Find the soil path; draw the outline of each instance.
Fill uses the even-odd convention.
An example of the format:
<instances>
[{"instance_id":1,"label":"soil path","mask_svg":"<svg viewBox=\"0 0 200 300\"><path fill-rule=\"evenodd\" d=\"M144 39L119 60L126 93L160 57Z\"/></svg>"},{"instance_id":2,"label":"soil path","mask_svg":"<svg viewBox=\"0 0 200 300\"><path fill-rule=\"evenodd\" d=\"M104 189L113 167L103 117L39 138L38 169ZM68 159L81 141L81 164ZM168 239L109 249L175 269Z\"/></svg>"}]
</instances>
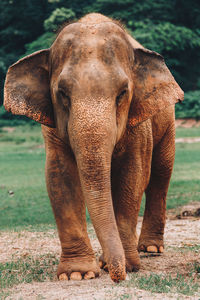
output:
<instances>
[{"instance_id":1,"label":"soil path","mask_svg":"<svg viewBox=\"0 0 200 300\"><path fill-rule=\"evenodd\" d=\"M195 143L200 142L200 137L194 137L192 138L178 138L174 141L177 143Z\"/></svg>"},{"instance_id":2,"label":"soil path","mask_svg":"<svg viewBox=\"0 0 200 300\"><path fill-rule=\"evenodd\" d=\"M200 120L190 119L177 119L175 120L176 128L179 127L187 128L196 127L200 127Z\"/></svg>"}]
</instances>

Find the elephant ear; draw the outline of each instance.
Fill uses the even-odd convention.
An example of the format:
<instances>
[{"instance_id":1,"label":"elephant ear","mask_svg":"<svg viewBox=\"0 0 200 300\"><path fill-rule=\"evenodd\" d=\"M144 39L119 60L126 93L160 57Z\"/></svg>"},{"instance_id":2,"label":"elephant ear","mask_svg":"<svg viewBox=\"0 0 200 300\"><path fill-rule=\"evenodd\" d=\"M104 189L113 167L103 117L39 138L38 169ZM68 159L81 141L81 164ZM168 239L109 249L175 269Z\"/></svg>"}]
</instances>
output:
<instances>
[{"instance_id":1,"label":"elephant ear","mask_svg":"<svg viewBox=\"0 0 200 300\"><path fill-rule=\"evenodd\" d=\"M51 127L55 127L54 120L53 110L50 93L49 84L48 59L49 61L49 49L38 51L18 61L9 68L6 77L5 85L4 90L4 105L6 110L15 114L20 115L24 115L38 122Z\"/></svg>"},{"instance_id":2,"label":"elephant ear","mask_svg":"<svg viewBox=\"0 0 200 300\"><path fill-rule=\"evenodd\" d=\"M134 49L134 59L133 76L134 88L132 101L129 113L129 126L135 126L140 123L146 120L152 116L165 108L170 105L172 105L184 99L184 93L176 82L174 78L165 64L163 57L157 53L143 48Z\"/></svg>"}]
</instances>

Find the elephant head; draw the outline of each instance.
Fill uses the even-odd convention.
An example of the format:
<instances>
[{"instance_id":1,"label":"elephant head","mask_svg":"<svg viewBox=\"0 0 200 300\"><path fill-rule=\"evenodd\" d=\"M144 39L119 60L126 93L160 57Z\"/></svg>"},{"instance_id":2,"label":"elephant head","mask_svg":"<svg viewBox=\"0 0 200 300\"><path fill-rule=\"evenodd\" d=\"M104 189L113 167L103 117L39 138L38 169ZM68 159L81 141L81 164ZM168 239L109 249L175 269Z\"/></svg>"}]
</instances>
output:
<instances>
[{"instance_id":1,"label":"elephant head","mask_svg":"<svg viewBox=\"0 0 200 300\"><path fill-rule=\"evenodd\" d=\"M125 260L122 246L116 224L112 203L110 175L112 154L115 146L122 137L125 131L148 119L166 107L183 99L183 93L166 66L163 57L156 53L142 48L134 48L130 42L130 38L123 28L111 20L106 18L98 22L86 18L64 27L57 37L50 49L41 50L20 60L9 68L6 79L5 88L5 108L14 114L25 115L46 126L55 127L61 139L69 143L76 159L83 193L91 218L108 264L112 280L124 279L125 273Z\"/></svg>"}]
</instances>

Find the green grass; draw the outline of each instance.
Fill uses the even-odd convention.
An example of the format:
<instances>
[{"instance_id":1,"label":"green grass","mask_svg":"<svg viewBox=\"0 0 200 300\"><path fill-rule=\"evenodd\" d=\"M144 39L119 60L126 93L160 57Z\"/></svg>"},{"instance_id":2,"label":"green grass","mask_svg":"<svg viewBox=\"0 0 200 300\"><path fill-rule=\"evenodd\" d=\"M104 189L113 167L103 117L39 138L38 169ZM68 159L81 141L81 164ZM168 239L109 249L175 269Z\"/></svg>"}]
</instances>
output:
<instances>
[{"instance_id":1,"label":"green grass","mask_svg":"<svg viewBox=\"0 0 200 300\"><path fill-rule=\"evenodd\" d=\"M176 146L176 150L175 163L167 198L167 209L170 209L185 205L186 204L193 201L200 201L200 191L199 187L200 177L200 143L193 143L189 144L185 143L177 143ZM200 136L200 128L178 128L176 131L176 136L181 137L195 137ZM143 215L145 203L143 196L143 200L141 206L140 215Z\"/></svg>"},{"instance_id":2,"label":"green grass","mask_svg":"<svg viewBox=\"0 0 200 300\"><path fill-rule=\"evenodd\" d=\"M175 164L174 171L172 177L168 194L167 208L173 208L177 206L177 204L182 205L186 204L192 201L200 201L200 189L199 191L200 173L200 143L186 144L176 144L176 151Z\"/></svg>"},{"instance_id":3,"label":"green grass","mask_svg":"<svg viewBox=\"0 0 200 300\"><path fill-rule=\"evenodd\" d=\"M154 293L177 293L190 296L191 295L193 295L198 292L200 287L198 283L193 280L195 279L188 277L190 276L186 277L182 275L177 273L175 276L170 274L158 274L152 273L149 275L141 276L137 274L133 273L128 275L132 278L127 282L126 281L121 283L120 284L125 287L132 287L134 286L140 289L146 290L151 292ZM194 266L191 267L194 268Z\"/></svg>"},{"instance_id":4,"label":"green grass","mask_svg":"<svg viewBox=\"0 0 200 300\"><path fill-rule=\"evenodd\" d=\"M16 285L23 283L54 281L56 280L56 271L59 260L55 255L49 254L34 257L27 257L3 263L0 263L0 299L4 299L5 296L9 294L9 289ZM127 288L134 288L134 287L154 293L177 293L190 296L198 292L200 287L196 279L194 281L194 275L199 279L200 266L198 262L196 262L188 267L188 275L184 276L180 274L158 274L152 273L148 275L141 275L138 273L129 273L130 280L122 282L118 285ZM131 299L127 289L125 294L120 296L118 299Z\"/></svg>"},{"instance_id":5,"label":"green grass","mask_svg":"<svg viewBox=\"0 0 200 300\"><path fill-rule=\"evenodd\" d=\"M200 137L200 127L198 128L199 127L195 128L196 127L188 128L180 128L182 127L176 129L176 138L180 138L193 137Z\"/></svg>"},{"instance_id":6,"label":"green grass","mask_svg":"<svg viewBox=\"0 0 200 300\"><path fill-rule=\"evenodd\" d=\"M25 125L23 126L17 126L13 132L6 132L1 127L0 136L0 162L1 160L0 169L1 178L0 185L0 230L9 229L20 230L26 227L30 230L45 230L55 226L54 218L46 190L45 183L44 169L45 161L45 153L44 148L40 148L43 143L40 126L35 126ZM193 144L177 144L176 149L176 156L174 172L172 178L168 195L167 208L174 208L192 201L200 201L199 180L200 182L200 142ZM197 136L197 128L185 129L181 128L177 130L178 137L193 136ZM144 209L144 203L142 203L141 214Z\"/></svg>"},{"instance_id":7,"label":"green grass","mask_svg":"<svg viewBox=\"0 0 200 300\"><path fill-rule=\"evenodd\" d=\"M0 189L0 228L4 229L8 227L15 228L18 226L37 225L42 224L54 224L54 220L49 201L46 190L44 173L45 159L45 155L44 148L39 147L43 142L40 127L36 126L31 127L26 125L16 127L15 131L10 133L2 131L0 134L0 148L1 146L0 158L1 164L0 171L3 176L1 176Z\"/></svg>"},{"instance_id":8,"label":"green grass","mask_svg":"<svg viewBox=\"0 0 200 300\"><path fill-rule=\"evenodd\" d=\"M178 247L168 246L168 248L178 251L178 252L182 252L182 253L191 251L193 252L197 252L197 254L200 250L200 244L190 245L184 244L180 247Z\"/></svg>"},{"instance_id":9,"label":"green grass","mask_svg":"<svg viewBox=\"0 0 200 300\"><path fill-rule=\"evenodd\" d=\"M0 292L0 299L2 299L10 293L5 289L11 288L16 285L23 283L40 282L56 280L56 274L57 266L59 261L58 258L51 254L45 254L47 255L42 255L35 258L31 257L28 257L14 261L4 263L0 263Z\"/></svg>"}]
</instances>

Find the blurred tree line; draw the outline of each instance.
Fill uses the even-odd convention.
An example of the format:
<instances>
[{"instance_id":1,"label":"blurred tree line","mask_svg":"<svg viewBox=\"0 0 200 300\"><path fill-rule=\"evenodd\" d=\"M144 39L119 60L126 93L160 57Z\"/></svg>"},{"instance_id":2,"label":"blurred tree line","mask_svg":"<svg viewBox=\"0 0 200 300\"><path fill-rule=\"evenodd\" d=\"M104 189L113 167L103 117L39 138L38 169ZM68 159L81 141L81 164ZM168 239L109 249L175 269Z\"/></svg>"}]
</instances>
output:
<instances>
[{"instance_id":1,"label":"blurred tree line","mask_svg":"<svg viewBox=\"0 0 200 300\"><path fill-rule=\"evenodd\" d=\"M49 47L55 38L56 31L63 22L77 19L90 12L99 12L122 21L133 36L136 39L147 48L158 52L163 55L167 64L177 81L185 92L185 100L182 105L177 105L176 110L177 117L193 117L200 118L200 7L200 0L145 0L141 1L135 0L29 0L0 0L0 7L0 87L2 92L5 75L8 67L18 59L37 50ZM9 118L6 113L2 111L1 118ZM3 99L1 92L1 104Z\"/></svg>"}]
</instances>

